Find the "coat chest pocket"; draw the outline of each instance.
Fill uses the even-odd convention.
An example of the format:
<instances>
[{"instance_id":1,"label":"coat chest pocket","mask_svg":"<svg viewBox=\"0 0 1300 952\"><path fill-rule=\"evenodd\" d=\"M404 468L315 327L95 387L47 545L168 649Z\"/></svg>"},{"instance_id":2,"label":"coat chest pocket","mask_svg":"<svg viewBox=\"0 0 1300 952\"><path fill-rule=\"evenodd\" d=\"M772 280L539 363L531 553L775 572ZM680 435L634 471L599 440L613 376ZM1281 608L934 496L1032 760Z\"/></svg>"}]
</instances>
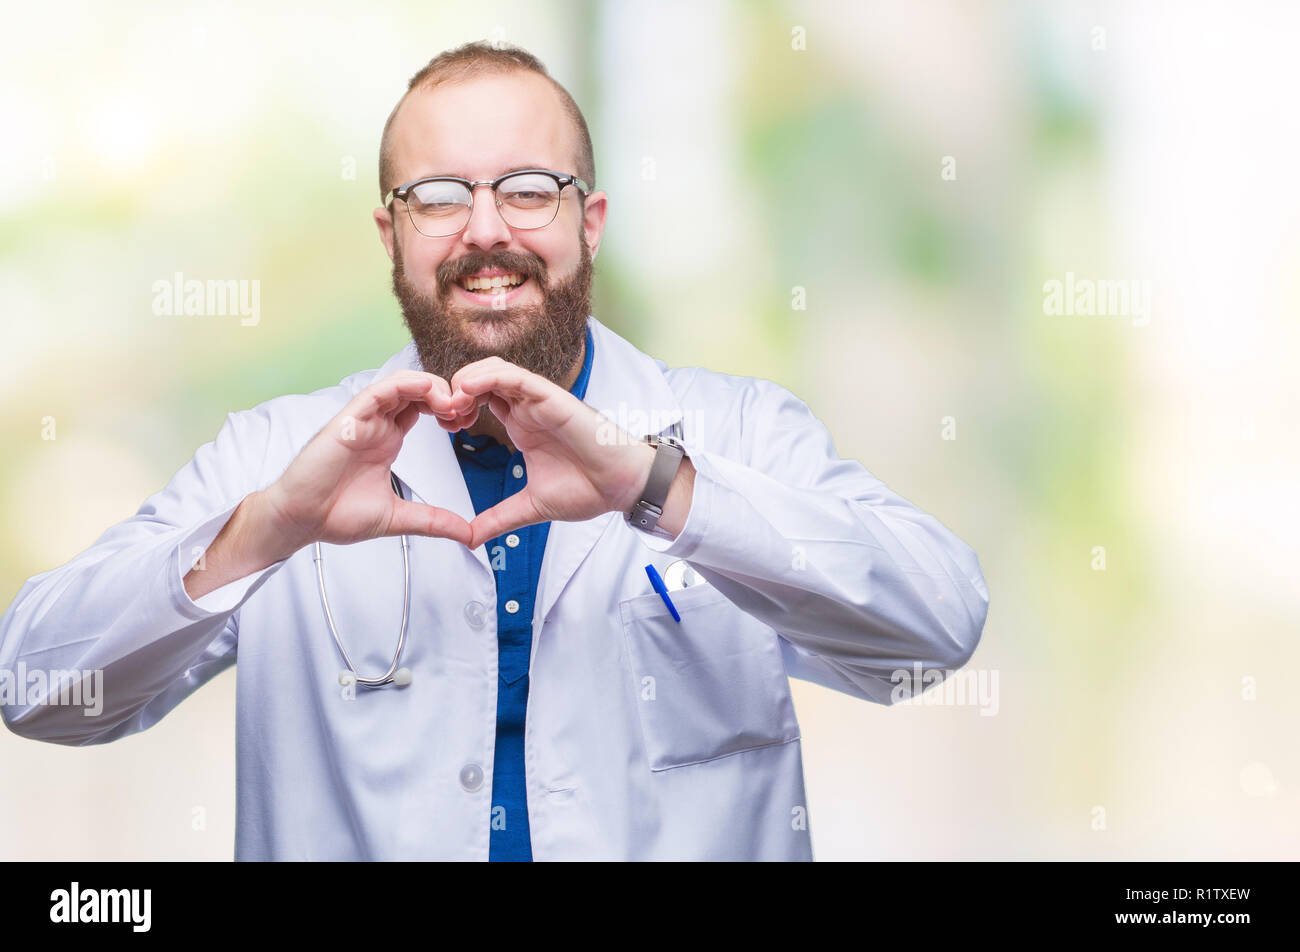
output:
<instances>
[{"instance_id":1,"label":"coat chest pocket","mask_svg":"<svg viewBox=\"0 0 1300 952\"><path fill-rule=\"evenodd\" d=\"M746 750L789 742L800 736L776 634L769 627L738 609L711 585L699 585L670 593L682 620L679 625L657 593L639 596L620 602L620 612L638 711L650 769L656 771L707 761Z\"/></svg>"}]
</instances>

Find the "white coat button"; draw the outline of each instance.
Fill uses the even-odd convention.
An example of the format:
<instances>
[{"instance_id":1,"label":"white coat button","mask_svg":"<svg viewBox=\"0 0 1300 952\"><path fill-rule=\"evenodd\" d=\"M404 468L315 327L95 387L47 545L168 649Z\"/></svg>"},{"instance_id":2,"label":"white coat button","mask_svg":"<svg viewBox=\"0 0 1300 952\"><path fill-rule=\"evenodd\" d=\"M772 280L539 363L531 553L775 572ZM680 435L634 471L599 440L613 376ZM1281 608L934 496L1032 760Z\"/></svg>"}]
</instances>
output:
<instances>
[{"instance_id":1,"label":"white coat button","mask_svg":"<svg viewBox=\"0 0 1300 952\"><path fill-rule=\"evenodd\" d=\"M464 614L470 625L475 628L482 628L485 622L485 611L482 603L475 601L469 601L464 607Z\"/></svg>"},{"instance_id":2,"label":"white coat button","mask_svg":"<svg viewBox=\"0 0 1300 952\"><path fill-rule=\"evenodd\" d=\"M482 768L476 764L468 764L461 768L459 777L462 788L469 792L474 792L480 789L483 784L484 776Z\"/></svg>"},{"instance_id":3,"label":"white coat button","mask_svg":"<svg viewBox=\"0 0 1300 952\"><path fill-rule=\"evenodd\" d=\"M506 546L513 548L518 546L521 542L517 534L512 533L507 536L506 541Z\"/></svg>"},{"instance_id":4,"label":"white coat button","mask_svg":"<svg viewBox=\"0 0 1300 952\"><path fill-rule=\"evenodd\" d=\"M517 479L522 477L524 472L522 465L515 464L512 470L512 475Z\"/></svg>"},{"instance_id":5,"label":"white coat button","mask_svg":"<svg viewBox=\"0 0 1300 952\"><path fill-rule=\"evenodd\" d=\"M520 607L518 601L511 599L506 602L504 607L507 613L514 614L518 612Z\"/></svg>"}]
</instances>

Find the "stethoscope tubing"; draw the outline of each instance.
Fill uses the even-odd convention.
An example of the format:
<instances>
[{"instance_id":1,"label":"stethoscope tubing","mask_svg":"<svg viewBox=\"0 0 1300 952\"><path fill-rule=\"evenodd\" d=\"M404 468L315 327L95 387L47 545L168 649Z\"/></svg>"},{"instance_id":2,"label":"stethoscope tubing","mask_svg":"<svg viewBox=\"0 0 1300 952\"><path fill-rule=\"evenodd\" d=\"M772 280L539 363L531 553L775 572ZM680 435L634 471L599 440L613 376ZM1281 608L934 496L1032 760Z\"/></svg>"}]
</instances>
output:
<instances>
[{"instance_id":1,"label":"stethoscope tubing","mask_svg":"<svg viewBox=\"0 0 1300 952\"><path fill-rule=\"evenodd\" d=\"M409 543L407 535L400 536L403 556L404 590L402 620L396 650L388 670L378 678L367 678L360 675L353 664L337 630L328 601L323 571L323 556L320 541L316 542L314 556L323 611L333 639L355 683L368 687L380 687L394 682L394 676L399 667L408 626L410 593ZM390 473L393 489L398 496L402 497L401 489L395 475Z\"/></svg>"}]
</instances>

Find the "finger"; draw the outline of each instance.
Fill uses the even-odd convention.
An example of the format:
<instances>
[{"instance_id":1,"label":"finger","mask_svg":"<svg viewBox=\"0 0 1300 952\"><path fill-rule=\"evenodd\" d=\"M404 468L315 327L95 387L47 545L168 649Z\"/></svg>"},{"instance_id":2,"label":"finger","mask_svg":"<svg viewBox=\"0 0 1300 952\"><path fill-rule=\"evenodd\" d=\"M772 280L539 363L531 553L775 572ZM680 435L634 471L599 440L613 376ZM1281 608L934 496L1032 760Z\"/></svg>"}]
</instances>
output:
<instances>
[{"instance_id":1,"label":"finger","mask_svg":"<svg viewBox=\"0 0 1300 952\"><path fill-rule=\"evenodd\" d=\"M413 535L448 538L470 547L472 536L471 526L459 515L449 510L407 500L394 500L393 516L390 521L388 535Z\"/></svg>"},{"instance_id":2,"label":"finger","mask_svg":"<svg viewBox=\"0 0 1300 952\"><path fill-rule=\"evenodd\" d=\"M464 413L460 413L453 417L447 424L447 428L452 431L469 427L477 421L479 413L477 406L472 406L468 412Z\"/></svg>"},{"instance_id":3,"label":"finger","mask_svg":"<svg viewBox=\"0 0 1300 952\"><path fill-rule=\"evenodd\" d=\"M473 412L487 403L489 393L471 394L459 389L450 399L449 406L456 412L462 415Z\"/></svg>"},{"instance_id":4,"label":"finger","mask_svg":"<svg viewBox=\"0 0 1300 952\"><path fill-rule=\"evenodd\" d=\"M482 408L488 405L492 395L485 393L477 396L461 395L463 402L457 406L458 413L453 420L456 428L472 426L476 421Z\"/></svg>"},{"instance_id":5,"label":"finger","mask_svg":"<svg viewBox=\"0 0 1300 952\"><path fill-rule=\"evenodd\" d=\"M454 412L451 407L451 390L446 380L433 374L433 382L431 388L426 397L426 402L435 415L446 418L450 418Z\"/></svg>"},{"instance_id":6,"label":"finger","mask_svg":"<svg viewBox=\"0 0 1300 952\"><path fill-rule=\"evenodd\" d=\"M557 386L545 378L496 356L466 365L456 372L450 383L453 394L453 403L462 411L468 404L468 397L492 391L512 399L521 399L526 397L543 398L547 395L547 388ZM465 387L466 381L476 381L472 387Z\"/></svg>"},{"instance_id":7,"label":"finger","mask_svg":"<svg viewBox=\"0 0 1300 952\"><path fill-rule=\"evenodd\" d=\"M419 403L411 403L396 415L395 422L400 432L404 437L414 426L423 412L429 412L426 405Z\"/></svg>"},{"instance_id":8,"label":"finger","mask_svg":"<svg viewBox=\"0 0 1300 952\"><path fill-rule=\"evenodd\" d=\"M455 394L459 393L459 382L469 377L475 377L486 371L490 371L502 367L514 367L517 366L496 355L494 355L466 364L453 374L449 381L451 393Z\"/></svg>"},{"instance_id":9,"label":"finger","mask_svg":"<svg viewBox=\"0 0 1300 952\"><path fill-rule=\"evenodd\" d=\"M498 536L524 526L547 521L537 511L526 486L521 490L475 516L470 525L473 537L469 548L473 549Z\"/></svg>"},{"instance_id":10,"label":"finger","mask_svg":"<svg viewBox=\"0 0 1300 952\"><path fill-rule=\"evenodd\" d=\"M438 421L441 427L450 432L454 432L473 425L477 421L478 414L476 410L466 414L456 414L449 418L437 417Z\"/></svg>"},{"instance_id":11,"label":"finger","mask_svg":"<svg viewBox=\"0 0 1300 952\"><path fill-rule=\"evenodd\" d=\"M417 400L426 400L433 383L434 375L421 372L407 370L396 372L367 388L357 395L363 400L363 405L375 414L387 414L410 402Z\"/></svg>"},{"instance_id":12,"label":"finger","mask_svg":"<svg viewBox=\"0 0 1300 952\"><path fill-rule=\"evenodd\" d=\"M530 395L537 396L543 395L537 385L531 378L544 379L533 375L526 375L525 371L513 365L506 364L501 367L491 369L472 375L468 375L459 382L459 388L463 393L475 396L491 391L499 395L513 397L517 399Z\"/></svg>"},{"instance_id":13,"label":"finger","mask_svg":"<svg viewBox=\"0 0 1300 952\"><path fill-rule=\"evenodd\" d=\"M459 423L453 420L446 420L439 418L438 422L441 428L448 432L453 433L463 428Z\"/></svg>"}]
</instances>

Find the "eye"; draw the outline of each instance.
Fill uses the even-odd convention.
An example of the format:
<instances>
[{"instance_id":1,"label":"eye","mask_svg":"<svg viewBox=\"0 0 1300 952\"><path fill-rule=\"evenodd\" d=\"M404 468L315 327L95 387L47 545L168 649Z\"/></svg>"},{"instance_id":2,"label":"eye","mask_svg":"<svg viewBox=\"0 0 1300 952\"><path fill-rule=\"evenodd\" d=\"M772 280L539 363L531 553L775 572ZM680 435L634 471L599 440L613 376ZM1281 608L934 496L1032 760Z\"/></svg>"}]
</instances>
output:
<instances>
[{"instance_id":1,"label":"eye","mask_svg":"<svg viewBox=\"0 0 1300 952\"><path fill-rule=\"evenodd\" d=\"M469 192L461 183L451 182L427 182L413 188L408 196L408 203L422 211L435 212L454 211L458 206L469 205Z\"/></svg>"}]
</instances>

